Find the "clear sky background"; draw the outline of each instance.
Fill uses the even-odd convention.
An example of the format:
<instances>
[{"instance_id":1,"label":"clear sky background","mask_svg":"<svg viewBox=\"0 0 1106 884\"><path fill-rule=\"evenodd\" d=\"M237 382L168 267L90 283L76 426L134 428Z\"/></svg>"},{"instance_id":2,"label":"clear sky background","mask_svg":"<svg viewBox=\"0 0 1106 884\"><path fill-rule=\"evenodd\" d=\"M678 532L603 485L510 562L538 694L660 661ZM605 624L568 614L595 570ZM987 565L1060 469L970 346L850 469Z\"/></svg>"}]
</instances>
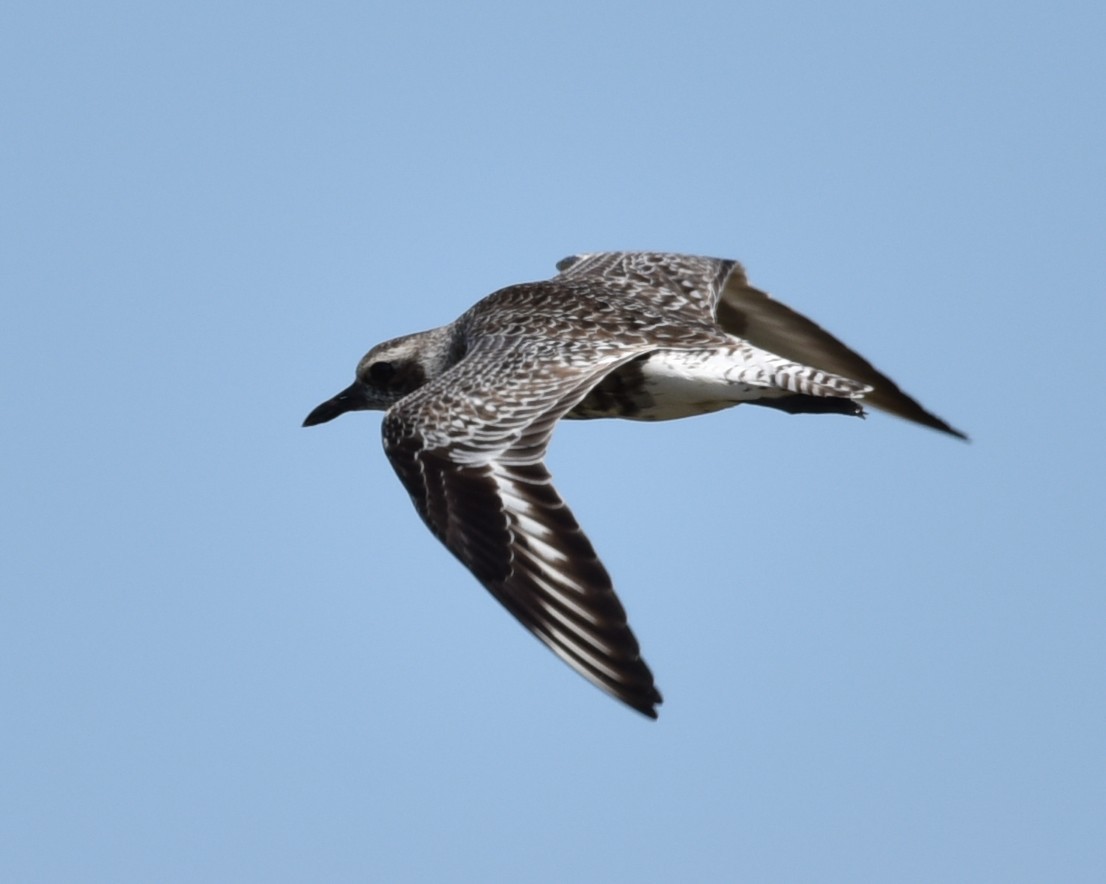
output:
<instances>
[{"instance_id":1,"label":"clear sky background","mask_svg":"<svg viewBox=\"0 0 1106 884\"><path fill-rule=\"evenodd\" d=\"M0 468L0 880L26 882L559 881L1092 882L1106 880L1106 429L1103 412L1106 252L1106 7L1101 3L934 3L5 3L0 18L3 464ZM566 253L649 247L740 258L754 282L822 322L974 440L969 445L879 414L862 421L743 408L665 426L599 421L560 427L549 458L559 486L609 566L666 700L657 723L626 710L572 673L516 625L424 529L379 447L379 415L363 414L304 431L305 413L348 383L358 357L379 340L447 322L496 287L549 276Z\"/></svg>"}]
</instances>

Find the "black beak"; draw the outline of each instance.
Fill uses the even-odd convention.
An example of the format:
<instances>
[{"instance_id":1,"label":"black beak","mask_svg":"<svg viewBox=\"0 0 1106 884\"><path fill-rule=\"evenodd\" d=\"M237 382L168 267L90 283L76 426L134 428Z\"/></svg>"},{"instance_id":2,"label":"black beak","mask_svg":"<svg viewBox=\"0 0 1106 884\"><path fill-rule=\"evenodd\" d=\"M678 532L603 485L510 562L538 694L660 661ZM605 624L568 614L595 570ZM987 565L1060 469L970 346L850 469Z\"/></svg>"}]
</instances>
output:
<instances>
[{"instance_id":1,"label":"black beak","mask_svg":"<svg viewBox=\"0 0 1106 884\"><path fill-rule=\"evenodd\" d=\"M360 388L360 384L356 382L332 398L324 402L311 411L304 421L302 426L307 427L325 423L349 411L365 409L363 392Z\"/></svg>"}]
</instances>

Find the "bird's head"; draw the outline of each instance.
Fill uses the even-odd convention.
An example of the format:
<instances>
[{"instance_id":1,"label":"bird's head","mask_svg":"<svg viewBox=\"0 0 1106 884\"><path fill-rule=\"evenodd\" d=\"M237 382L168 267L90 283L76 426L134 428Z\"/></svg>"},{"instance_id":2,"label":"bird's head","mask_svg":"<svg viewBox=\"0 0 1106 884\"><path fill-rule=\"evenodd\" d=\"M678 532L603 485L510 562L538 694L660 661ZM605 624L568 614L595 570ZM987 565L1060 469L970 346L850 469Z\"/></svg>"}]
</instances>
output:
<instances>
[{"instance_id":1,"label":"bird's head","mask_svg":"<svg viewBox=\"0 0 1106 884\"><path fill-rule=\"evenodd\" d=\"M312 426L327 422L349 411L364 410L386 410L445 369L449 350L442 328L393 339L376 346L361 359L357 367L354 382L344 390L315 408L304 421L303 426Z\"/></svg>"}]
</instances>

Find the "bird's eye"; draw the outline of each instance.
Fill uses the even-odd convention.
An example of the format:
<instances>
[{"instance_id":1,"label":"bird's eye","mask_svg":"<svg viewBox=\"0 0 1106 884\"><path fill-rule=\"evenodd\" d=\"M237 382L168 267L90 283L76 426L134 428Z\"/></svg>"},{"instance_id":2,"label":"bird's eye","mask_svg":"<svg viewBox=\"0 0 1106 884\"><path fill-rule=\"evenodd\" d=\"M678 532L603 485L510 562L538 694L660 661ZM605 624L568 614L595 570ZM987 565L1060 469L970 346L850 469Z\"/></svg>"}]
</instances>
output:
<instances>
[{"instance_id":1,"label":"bird's eye","mask_svg":"<svg viewBox=\"0 0 1106 884\"><path fill-rule=\"evenodd\" d=\"M383 385L387 384L395 375L395 367L392 363L385 361L379 361L372 364L369 368L369 376L371 381L376 384Z\"/></svg>"}]
</instances>

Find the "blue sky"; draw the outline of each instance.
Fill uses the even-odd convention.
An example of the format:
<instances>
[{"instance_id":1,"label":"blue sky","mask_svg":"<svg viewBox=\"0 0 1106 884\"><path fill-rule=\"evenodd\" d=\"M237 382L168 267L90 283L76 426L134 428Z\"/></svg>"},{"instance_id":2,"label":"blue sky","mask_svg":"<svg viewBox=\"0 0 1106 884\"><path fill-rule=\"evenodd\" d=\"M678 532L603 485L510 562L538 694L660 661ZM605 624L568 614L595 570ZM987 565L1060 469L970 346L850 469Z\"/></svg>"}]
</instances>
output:
<instances>
[{"instance_id":1,"label":"blue sky","mask_svg":"<svg viewBox=\"0 0 1106 884\"><path fill-rule=\"evenodd\" d=\"M1104 7L1088 3L286 4L9 3L0 14L2 382L0 661L0 877L14 881L1101 881L1106 873L1106 477L1101 399L1106 182ZM298 426L309 409L350 382L357 358L379 340L447 322L496 287L547 276L566 253L611 248L658 248L742 259L754 283L821 321L974 440L968 445L878 414L861 421L743 409L661 426L599 421L560 427L549 457L559 487L610 568L667 702L653 724L584 683L525 634L423 528L380 450L377 415L354 415L308 432Z\"/></svg>"}]
</instances>

